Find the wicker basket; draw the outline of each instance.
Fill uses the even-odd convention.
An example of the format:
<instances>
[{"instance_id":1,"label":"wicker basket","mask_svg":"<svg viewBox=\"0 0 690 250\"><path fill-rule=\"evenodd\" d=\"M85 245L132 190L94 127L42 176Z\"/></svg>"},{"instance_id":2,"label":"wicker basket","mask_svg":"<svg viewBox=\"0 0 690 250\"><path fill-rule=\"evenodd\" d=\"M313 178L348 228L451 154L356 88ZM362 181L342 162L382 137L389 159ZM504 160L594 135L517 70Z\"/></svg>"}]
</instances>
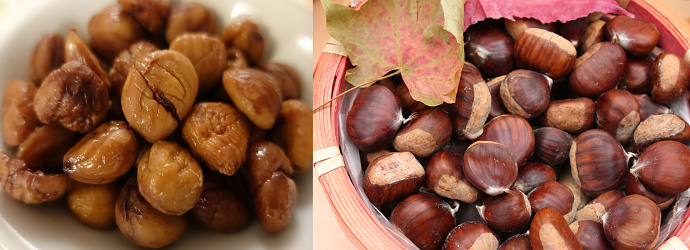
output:
<instances>
[{"instance_id":1,"label":"wicker basket","mask_svg":"<svg viewBox=\"0 0 690 250\"><path fill-rule=\"evenodd\" d=\"M398 249L405 248L406 244L396 234L389 231L370 210L356 189L346 169L340 147L341 143L338 113L343 102L343 98L339 98L314 113L314 163L315 171L337 219L344 233L357 247L365 249ZM663 0L630 0L627 10L639 17L653 22L660 31L660 46L667 51L682 56L690 57L690 24ZM343 78L346 72L351 66L341 47L332 40L321 55L313 74L314 89L313 98L315 107L319 106L351 87ZM686 212L680 225L672 227L668 233L672 237L662 245L659 249L688 249L684 246L690 246L690 212Z\"/></svg>"}]
</instances>

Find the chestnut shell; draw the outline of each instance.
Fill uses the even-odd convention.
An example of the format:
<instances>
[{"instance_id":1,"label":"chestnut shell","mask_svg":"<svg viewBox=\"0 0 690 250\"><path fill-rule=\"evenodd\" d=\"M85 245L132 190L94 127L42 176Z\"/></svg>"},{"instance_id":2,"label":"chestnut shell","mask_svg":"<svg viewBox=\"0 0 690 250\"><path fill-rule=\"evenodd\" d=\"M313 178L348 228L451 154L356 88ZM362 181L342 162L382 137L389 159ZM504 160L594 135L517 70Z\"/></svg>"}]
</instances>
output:
<instances>
[{"instance_id":1,"label":"chestnut shell","mask_svg":"<svg viewBox=\"0 0 690 250\"><path fill-rule=\"evenodd\" d=\"M375 84L360 91L355 99L346 119L346 131L349 136L357 148L365 152L374 152L384 149L392 141L401 125L403 120L402 115L401 102L391 89L382 85Z\"/></svg>"}]
</instances>

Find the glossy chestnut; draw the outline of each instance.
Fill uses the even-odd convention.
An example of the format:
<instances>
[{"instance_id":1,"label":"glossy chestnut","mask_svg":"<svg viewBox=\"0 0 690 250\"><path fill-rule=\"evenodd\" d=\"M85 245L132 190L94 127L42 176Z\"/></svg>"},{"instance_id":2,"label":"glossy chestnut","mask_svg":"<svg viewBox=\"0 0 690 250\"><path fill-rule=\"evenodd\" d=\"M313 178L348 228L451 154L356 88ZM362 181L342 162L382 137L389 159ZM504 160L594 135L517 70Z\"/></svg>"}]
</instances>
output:
<instances>
[{"instance_id":1,"label":"glossy chestnut","mask_svg":"<svg viewBox=\"0 0 690 250\"><path fill-rule=\"evenodd\" d=\"M530 225L530 241L533 249L537 250L548 249L582 249L574 234L570 229L568 224L560 213L553 208L547 207L536 213Z\"/></svg>"},{"instance_id":2,"label":"glossy chestnut","mask_svg":"<svg viewBox=\"0 0 690 250\"><path fill-rule=\"evenodd\" d=\"M566 76L573 68L577 54L575 47L566 39L552 32L546 30L535 28L531 28L526 30L516 39L514 48L515 56L518 66L521 68L533 70L542 73L551 78L556 79ZM550 56L544 58L545 54Z\"/></svg>"},{"instance_id":3,"label":"glossy chestnut","mask_svg":"<svg viewBox=\"0 0 690 250\"><path fill-rule=\"evenodd\" d=\"M575 217L576 221L582 221L589 220L601 223L602 217L610 207L625 196L624 194L617 190L611 190L601 194L594 199L589 202L582 208L578 211Z\"/></svg>"},{"instance_id":4,"label":"glossy chestnut","mask_svg":"<svg viewBox=\"0 0 690 250\"><path fill-rule=\"evenodd\" d=\"M565 162L568 158L568 153L573 142L573 137L568 133L557 128L549 127L542 127L534 130L535 142L534 153L533 153L536 158L550 166L557 166Z\"/></svg>"},{"instance_id":5,"label":"glossy chestnut","mask_svg":"<svg viewBox=\"0 0 690 250\"><path fill-rule=\"evenodd\" d=\"M637 18L632 18L624 15L620 15L609 21L605 27L605 35L607 40L619 45L629 54L633 56L643 56L652 51L659 41L659 32L655 25L648 21Z\"/></svg>"},{"instance_id":6,"label":"glossy chestnut","mask_svg":"<svg viewBox=\"0 0 690 250\"><path fill-rule=\"evenodd\" d=\"M513 154L514 157L518 166L522 166L532 155L535 144L535 137L532 128L527 120L519 116L513 115L503 115L495 118L488 122L484 128L484 133L476 139L479 141L490 141L502 144L508 147Z\"/></svg>"},{"instance_id":7,"label":"glossy chestnut","mask_svg":"<svg viewBox=\"0 0 690 250\"><path fill-rule=\"evenodd\" d=\"M540 119L543 126L552 127L563 130L570 133L580 133L590 128L594 122L595 104L590 98L580 97L581 98L568 99L551 101L546 111L542 114Z\"/></svg>"},{"instance_id":8,"label":"glossy chestnut","mask_svg":"<svg viewBox=\"0 0 690 250\"><path fill-rule=\"evenodd\" d=\"M393 210L390 217L390 222L418 247L421 249L439 249L442 245L446 236L454 228L454 221L450 206L439 198L432 194L426 193L420 193L408 197L399 203Z\"/></svg>"},{"instance_id":9,"label":"glossy chestnut","mask_svg":"<svg viewBox=\"0 0 690 250\"><path fill-rule=\"evenodd\" d=\"M634 133L633 139L634 147L638 152L642 152L647 147L654 143L664 140L672 140L680 142L687 145L690 141L690 125L679 116L674 114L662 114L658 115L653 115L639 124Z\"/></svg>"},{"instance_id":10,"label":"glossy chestnut","mask_svg":"<svg viewBox=\"0 0 690 250\"><path fill-rule=\"evenodd\" d=\"M477 141L468 147L463 158L463 171L468 181L478 189L487 194L493 196L499 195L508 191L515 181L517 177L518 167L516 160L509 148L502 144L489 141Z\"/></svg>"},{"instance_id":11,"label":"glossy chestnut","mask_svg":"<svg viewBox=\"0 0 690 250\"><path fill-rule=\"evenodd\" d=\"M675 141L661 141L653 144L646 148L640 155L636 163L631 167L630 172L650 188L661 195L671 195L679 193L690 188L690 148L682 143Z\"/></svg>"},{"instance_id":12,"label":"glossy chestnut","mask_svg":"<svg viewBox=\"0 0 690 250\"><path fill-rule=\"evenodd\" d=\"M483 193L479 191L465 179L462 166L462 157L454 152L447 150L441 150L433 155L427 164L426 169L426 185L438 195L455 200L459 200L466 203L472 203L477 201L484 197Z\"/></svg>"},{"instance_id":13,"label":"glossy chestnut","mask_svg":"<svg viewBox=\"0 0 690 250\"><path fill-rule=\"evenodd\" d=\"M399 153L392 153L378 158L370 163L365 172L363 189L370 202L375 205L390 204L401 200L417 191L424 181L425 170L412 154L408 152L401 152Z\"/></svg>"},{"instance_id":14,"label":"glossy chestnut","mask_svg":"<svg viewBox=\"0 0 690 250\"><path fill-rule=\"evenodd\" d=\"M526 195L519 191L515 190L510 190L501 195L488 197L477 209L484 220L493 228L502 232L514 232L525 228L529 223L532 214L530 205Z\"/></svg>"},{"instance_id":15,"label":"glossy chestnut","mask_svg":"<svg viewBox=\"0 0 690 250\"><path fill-rule=\"evenodd\" d=\"M528 198L533 212L537 214L539 210L549 207L554 209L563 215L565 215L571 211L574 200L574 197L571 191L564 185L556 181L546 181L537 187L529 193Z\"/></svg>"},{"instance_id":16,"label":"glossy chestnut","mask_svg":"<svg viewBox=\"0 0 690 250\"><path fill-rule=\"evenodd\" d=\"M383 149L392 141L403 121L401 105L398 97L388 88L382 85L375 84L360 91L354 101L352 107L348 113L346 123L347 128L346 132L352 140L357 148L365 152L375 152Z\"/></svg>"},{"instance_id":17,"label":"glossy chestnut","mask_svg":"<svg viewBox=\"0 0 690 250\"><path fill-rule=\"evenodd\" d=\"M624 144L631 140L634 132L640 121L639 108L637 101L632 94L625 90L617 89L613 89L602 94L595 103L596 109L596 122L598 127L605 130L615 136L618 141Z\"/></svg>"},{"instance_id":18,"label":"glossy chestnut","mask_svg":"<svg viewBox=\"0 0 690 250\"><path fill-rule=\"evenodd\" d=\"M430 155L439 150L449 142L452 132L452 127L450 119L447 113L439 107L433 107L421 111L413 115L411 119L399 130L392 143L395 149L400 152L410 152L419 157L425 157Z\"/></svg>"},{"instance_id":19,"label":"glossy chestnut","mask_svg":"<svg viewBox=\"0 0 690 250\"><path fill-rule=\"evenodd\" d=\"M622 48L618 45L606 42L602 42L594 45L575 61L573 70L569 77L569 87L578 95L594 99L603 93L616 87L618 83L625 73L627 62L627 58Z\"/></svg>"},{"instance_id":20,"label":"glossy chestnut","mask_svg":"<svg viewBox=\"0 0 690 250\"><path fill-rule=\"evenodd\" d=\"M690 65L677 55L670 53L663 53L655 59L652 65L650 78L652 86L651 91L651 97L656 101L663 104L667 104L680 97L686 92L690 83Z\"/></svg>"},{"instance_id":21,"label":"glossy chestnut","mask_svg":"<svg viewBox=\"0 0 690 250\"><path fill-rule=\"evenodd\" d=\"M498 235L491 230L485 223L479 222L465 222L452 229L446 238L442 249L445 250L478 249L497 249L499 246Z\"/></svg>"},{"instance_id":22,"label":"glossy chestnut","mask_svg":"<svg viewBox=\"0 0 690 250\"><path fill-rule=\"evenodd\" d=\"M574 179L581 187L582 191L586 194L592 196L596 196L610 190L615 190L623 183L626 173L628 160L630 156L625 151L619 142L610 134L604 130L596 129L591 129L579 135L571 147L570 154L570 160L571 172Z\"/></svg>"},{"instance_id":23,"label":"glossy chestnut","mask_svg":"<svg viewBox=\"0 0 690 250\"><path fill-rule=\"evenodd\" d=\"M609 208L608 212L603 217L603 225L605 235L611 245L616 249L646 249L651 246L653 246L658 239L660 228L661 212L654 202L643 196L639 195L630 195L623 198Z\"/></svg>"},{"instance_id":24,"label":"glossy chestnut","mask_svg":"<svg viewBox=\"0 0 690 250\"><path fill-rule=\"evenodd\" d=\"M519 69L509 73L501 84L500 91L501 99L507 110L513 114L518 115L527 119L533 118L541 114L548 107L553 81L548 77L535 71Z\"/></svg>"},{"instance_id":25,"label":"glossy chestnut","mask_svg":"<svg viewBox=\"0 0 690 250\"><path fill-rule=\"evenodd\" d=\"M514 40L507 32L495 27L480 25L471 25L466 31L464 35L465 43L465 51L467 59L475 65L481 70L483 76L489 78L507 74L511 71L516 68L513 50L514 44Z\"/></svg>"}]
</instances>

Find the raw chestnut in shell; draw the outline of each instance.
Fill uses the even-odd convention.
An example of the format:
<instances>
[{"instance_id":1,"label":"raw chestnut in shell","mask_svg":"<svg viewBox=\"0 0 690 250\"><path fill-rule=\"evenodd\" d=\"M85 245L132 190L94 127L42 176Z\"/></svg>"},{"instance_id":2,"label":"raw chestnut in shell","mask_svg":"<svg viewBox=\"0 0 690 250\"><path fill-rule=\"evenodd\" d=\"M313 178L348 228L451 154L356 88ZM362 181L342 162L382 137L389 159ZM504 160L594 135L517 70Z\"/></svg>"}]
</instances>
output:
<instances>
[{"instance_id":1,"label":"raw chestnut in shell","mask_svg":"<svg viewBox=\"0 0 690 250\"><path fill-rule=\"evenodd\" d=\"M557 28L557 23L553 22L549 23L543 23L537 19L531 18L515 18L512 20L505 18L504 23L506 29L510 36L516 39L526 30L529 28L537 28L547 30L552 32L556 32L558 27Z\"/></svg>"},{"instance_id":2,"label":"raw chestnut in shell","mask_svg":"<svg viewBox=\"0 0 690 250\"><path fill-rule=\"evenodd\" d=\"M455 134L460 138L475 139L483 133L483 126L487 119L491 108L491 94L487 85L479 72L473 64L465 63L462 72L456 96L456 103L443 105L449 113L453 124Z\"/></svg>"},{"instance_id":3,"label":"raw chestnut in shell","mask_svg":"<svg viewBox=\"0 0 690 250\"><path fill-rule=\"evenodd\" d=\"M592 200L579 210L574 218L578 221L591 220L600 223L602 217L610 207L625 196L621 191L615 190L610 190L598 196Z\"/></svg>"},{"instance_id":4,"label":"raw chestnut in shell","mask_svg":"<svg viewBox=\"0 0 690 250\"><path fill-rule=\"evenodd\" d=\"M651 73L651 82L652 86L651 91L651 97L656 101L663 104L667 104L684 95L690 84L690 65L677 55L670 53L663 53L656 58L652 66Z\"/></svg>"},{"instance_id":5,"label":"raw chestnut in shell","mask_svg":"<svg viewBox=\"0 0 690 250\"><path fill-rule=\"evenodd\" d=\"M651 80L650 76L651 68L653 62L652 60L636 58L628 58L628 63L627 63L625 72L618 85L618 89L624 89L634 94L643 94L648 93L651 89Z\"/></svg>"},{"instance_id":6,"label":"raw chestnut in shell","mask_svg":"<svg viewBox=\"0 0 690 250\"><path fill-rule=\"evenodd\" d=\"M638 102L640 110L640 120L641 122L645 120L652 115L659 114L673 114L673 111L668 107L664 105L656 103L652 98L645 94L640 95L634 95Z\"/></svg>"},{"instance_id":7,"label":"raw chestnut in shell","mask_svg":"<svg viewBox=\"0 0 690 250\"><path fill-rule=\"evenodd\" d=\"M536 213L530 225L530 241L533 249L537 250L548 249L582 249L577 239L569 227L569 226L561 214L553 208L547 207Z\"/></svg>"},{"instance_id":8,"label":"raw chestnut in shell","mask_svg":"<svg viewBox=\"0 0 690 250\"><path fill-rule=\"evenodd\" d=\"M568 158L568 153L574 140L570 134L562 130L551 127L543 127L534 130L535 144L533 153L536 158L550 166L557 166L565 162Z\"/></svg>"},{"instance_id":9,"label":"raw chestnut in shell","mask_svg":"<svg viewBox=\"0 0 690 250\"><path fill-rule=\"evenodd\" d=\"M687 145L690 141L690 125L679 116L674 114L661 114L659 115L652 115L647 119L640 123L633 134L633 141L635 149L639 152L641 152L647 147L659 141L666 140L672 140L680 142Z\"/></svg>"},{"instance_id":10,"label":"raw chestnut in shell","mask_svg":"<svg viewBox=\"0 0 690 250\"><path fill-rule=\"evenodd\" d=\"M616 87L625 72L627 63L627 58L624 51L620 46L606 42L602 42L594 45L581 56L575 60L574 67L569 77L568 83L571 90L581 96L589 97L593 99L605 92Z\"/></svg>"},{"instance_id":11,"label":"raw chestnut in shell","mask_svg":"<svg viewBox=\"0 0 690 250\"><path fill-rule=\"evenodd\" d=\"M538 211L544 208L549 207L554 209L563 215L565 215L571 211L574 200L574 197L571 191L564 185L556 181L548 181L543 183L530 192L527 199L530 201L531 208L534 213L538 213Z\"/></svg>"},{"instance_id":12,"label":"raw chestnut in shell","mask_svg":"<svg viewBox=\"0 0 690 250\"><path fill-rule=\"evenodd\" d=\"M551 88L553 81L548 77L534 71L520 69L509 73L501 84L500 91L500 95L503 103L508 111L513 114L518 115L527 119L533 118L539 115L547 109L549 103Z\"/></svg>"},{"instance_id":13,"label":"raw chestnut in shell","mask_svg":"<svg viewBox=\"0 0 690 250\"><path fill-rule=\"evenodd\" d=\"M580 133L590 128L594 122L595 104L590 98L580 97L581 98L558 100L551 101L548 108L542 115L540 119L543 126L552 127L563 130L570 133Z\"/></svg>"},{"instance_id":14,"label":"raw chestnut in shell","mask_svg":"<svg viewBox=\"0 0 690 250\"><path fill-rule=\"evenodd\" d=\"M467 59L479 68L485 77L495 77L507 74L516 67L513 52L514 40L508 33L498 28L487 26L471 25L465 33L465 50L467 55Z\"/></svg>"},{"instance_id":15,"label":"raw chestnut in shell","mask_svg":"<svg viewBox=\"0 0 690 250\"><path fill-rule=\"evenodd\" d=\"M390 222L420 249L439 249L444 242L445 238L454 226L454 221L450 206L435 195L427 193L420 193L408 197L399 203L393 210L390 217Z\"/></svg>"},{"instance_id":16,"label":"raw chestnut in shell","mask_svg":"<svg viewBox=\"0 0 690 250\"><path fill-rule=\"evenodd\" d=\"M533 189L548 181L556 181L557 179L556 175L553 169L549 166L544 164L538 163L529 163L519 168L518 172L518 176L512 188L520 191L524 193L527 193Z\"/></svg>"},{"instance_id":17,"label":"raw chestnut in shell","mask_svg":"<svg viewBox=\"0 0 690 250\"><path fill-rule=\"evenodd\" d=\"M615 136L617 140L623 144L627 143L633 138L633 133L640 122L639 107L637 101L632 94L625 90L617 89L613 89L602 94L595 102L596 110L596 122L598 127L605 130Z\"/></svg>"},{"instance_id":18,"label":"raw chestnut in shell","mask_svg":"<svg viewBox=\"0 0 690 250\"><path fill-rule=\"evenodd\" d=\"M361 90L357 95L347 116L346 123L347 128L346 131L353 142L358 149L365 152L374 152L384 149L392 141L403 121L401 105L399 98L394 94L392 90L382 85L376 84Z\"/></svg>"},{"instance_id":19,"label":"raw chestnut in shell","mask_svg":"<svg viewBox=\"0 0 690 250\"><path fill-rule=\"evenodd\" d=\"M498 235L491 230L485 223L470 221L461 224L452 229L446 238L442 250L479 249L497 249L499 245Z\"/></svg>"},{"instance_id":20,"label":"raw chestnut in shell","mask_svg":"<svg viewBox=\"0 0 690 250\"><path fill-rule=\"evenodd\" d=\"M612 249L607 240L604 233L603 226L599 223L594 221L586 220L578 221L571 223L569 227L584 250L603 250Z\"/></svg>"},{"instance_id":21,"label":"raw chestnut in shell","mask_svg":"<svg viewBox=\"0 0 690 250\"><path fill-rule=\"evenodd\" d=\"M656 203L660 210L665 210L675 203L675 195L661 195L655 192L650 189L636 177L629 172L625 182L624 189L627 195L638 194L646 197Z\"/></svg>"},{"instance_id":22,"label":"raw chestnut in shell","mask_svg":"<svg viewBox=\"0 0 690 250\"><path fill-rule=\"evenodd\" d=\"M648 21L637 18L632 18L624 15L620 15L609 21L605 27L605 35L607 40L619 45L631 56L643 56L652 51L659 41L659 32L655 25Z\"/></svg>"},{"instance_id":23,"label":"raw chestnut in shell","mask_svg":"<svg viewBox=\"0 0 690 250\"><path fill-rule=\"evenodd\" d=\"M690 148L682 143L675 141L661 141L653 144L645 149L640 155L636 163L631 167L630 172L641 180L646 185L654 191L662 195L671 195L679 193L690 188Z\"/></svg>"},{"instance_id":24,"label":"raw chestnut in shell","mask_svg":"<svg viewBox=\"0 0 690 250\"><path fill-rule=\"evenodd\" d=\"M502 144L508 147L512 152L518 166L522 166L532 155L535 144L535 137L532 128L526 119L515 115L502 115L491 120L484 128L484 133L476 141L490 141Z\"/></svg>"},{"instance_id":25,"label":"raw chestnut in shell","mask_svg":"<svg viewBox=\"0 0 690 250\"><path fill-rule=\"evenodd\" d=\"M406 124L403 128L399 130L392 143L395 149L400 152L410 152L419 157L425 157L430 155L439 150L449 142L452 134L452 127L450 119L445 111L438 107L434 107L426 109L415 114Z\"/></svg>"},{"instance_id":26,"label":"raw chestnut in shell","mask_svg":"<svg viewBox=\"0 0 690 250\"><path fill-rule=\"evenodd\" d=\"M459 200L466 203L472 203L477 201L484 197L483 193L479 191L465 179L462 166L462 157L452 151L446 150L441 150L433 155L427 164L426 169L426 185L438 195L455 200Z\"/></svg>"},{"instance_id":27,"label":"raw chestnut in shell","mask_svg":"<svg viewBox=\"0 0 690 250\"><path fill-rule=\"evenodd\" d=\"M577 54L575 48L569 41L555 33L546 30L535 28L529 28L517 37L515 42L514 51L516 60L519 67L536 71L542 73L551 78L556 79L566 76L573 68ZM549 55L547 58L543 55Z\"/></svg>"},{"instance_id":28,"label":"raw chestnut in shell","mask_svg":"<svg viewBox=\"0 0 690 250\"><path fill-rule=\"evenodd\" d=\"M531 250L531 244L529 240L529 234L518 234L509 238L501 244L498 250Z\"/></svg>"},{"instance_id":29,"label":"raw chestnut in shell","mask_svg":"<svg viewBox=\"0 0 690 250\"><path fill-rule=\"evenodd\" d=\"M401 200L417 191L424 181L425 171L423 167L410 152L396 152L378 158L370 163L365 172L363 190L373 205L377 205L390 204Z\"/></svg>"},{"instance_id":30,"label":"raw chestnut in shell","mask_svg":"<svg viewBox=\"0 0 690 250\"><path fill-rule=\"evenodd\" d=\"M463 158L463 171L466 177L471 184L483 192L489 195L494 196L507 192L514 183L517 177L518 166L512 152L504 145L499 143L487 141L477 141L468 147Z\"/></svg>"},{"instance_id":31,"label":"raw chestnut in shell","mask_svg":"<svg viewBox=\"0 0 690 250\"><path fill-rule=\"evenodd\" d=\"M515 190L509 190L502 195L489 197L485 199L481 206L477 206L480 216L493 228L502 232L513 232L523 229L529 224L532 213L530 204L526 195L519 191Z\"/></svg>"},{"instance_id":32,"label":"raw chestnut in shell","mask_svg":"<svg viewBox=\"0 0 690 250\"><path fill-rule=\"evenodd\" d=\"M646 249L656 243L660 229L661 212L655 203L643 196L639 195L629 195L620 200L611 207L603 217L604 233L610 244L616 249Z\"/></svg>"},{"instance_id":33,"label":"raw chestnut in shell","mask_svg":"<svg viewBox=\"0 0 690 250\"><path fill-rule=\"evenodd\" d=\"M591 129L579 135L571 147L570 154L570 160L571 172L574 179L579 185L584 193L591 196L596 196L610 190L616 189L623 183L626 173L629 156L618 141L610 134L604 130L596 129Z\"/></svg>"}]
</instances>

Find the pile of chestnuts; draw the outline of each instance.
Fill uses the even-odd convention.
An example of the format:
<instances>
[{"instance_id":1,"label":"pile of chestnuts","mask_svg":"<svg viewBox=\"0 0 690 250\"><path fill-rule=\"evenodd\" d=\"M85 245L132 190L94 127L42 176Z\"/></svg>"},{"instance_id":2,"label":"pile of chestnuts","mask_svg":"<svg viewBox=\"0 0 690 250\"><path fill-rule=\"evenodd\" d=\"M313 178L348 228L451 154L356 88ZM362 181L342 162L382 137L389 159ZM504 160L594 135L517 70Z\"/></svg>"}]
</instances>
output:
<instances>
[{"instance_id":1,"label":"pile of chestnuts","mask_svg":"<svg viewBox=\"0 0 690 250\"><path fill-rule=\"evenodd\" d=\"M653 23L641 19L599 13L571 21L544 24L534 19L487 20L469 27L465 34L466 59L459 84L455 103L428 107L412 99L401 77L394 76L359 91L347 116L346 132L368 163L364 176L363 190L370 202L378 207L393 225L421 249L649 249L658 244L662 212L672 207L678 194L690 188L690 126L666 105L676 101L685 102L690 81L690 65L679 56L665 52L658 46L659 32Z\"/></svg>"}]
</instances>

